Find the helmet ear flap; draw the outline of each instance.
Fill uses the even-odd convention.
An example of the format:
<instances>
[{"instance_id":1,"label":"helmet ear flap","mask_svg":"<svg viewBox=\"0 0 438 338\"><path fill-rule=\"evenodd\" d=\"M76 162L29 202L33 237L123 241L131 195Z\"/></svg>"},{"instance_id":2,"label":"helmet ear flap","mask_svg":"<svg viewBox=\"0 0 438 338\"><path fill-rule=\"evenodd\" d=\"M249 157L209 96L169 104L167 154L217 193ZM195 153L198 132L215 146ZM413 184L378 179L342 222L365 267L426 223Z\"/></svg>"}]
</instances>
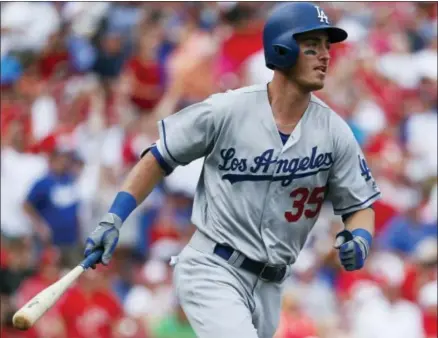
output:
<instances>
[{"instance_id":1,"label":"helmet ear flap","mask_svg":"<svg viewBox=\"0 0 438 338\"><path fill-rule=\"evenodd\" d=\"M286 56L288 52L287 48L283 46L278 45L274 45L273 47L275 52L280 56Z\"/></svg>"},{"instance_id":2,"label":"helmet ear flap","mask_svg":"<svg viewBox=\"0 0 438 338\"><path fill-rule=\"evenodd\" d=\"M267 67L271 69L271 70L289 68L287 67L288 61L288 57L291 53L291 52L287 46L276 44L272 45L273 52L271 55L270 59L275 62L275 64L267 63Z\"/></svg>"},{"instance_id":3,"label":"helmet ear flap","mask_svg":"<svg viewBox=\"0 0 438 338\"><path fill-rule=\"evenodd\" d=\"M272 41L270 48L266 48L265 51L267 63L267 67L271 69L282 69L282 70L291 68L295 64L298 57L299 52L299 48L297 43L294 38L292 32L287 32L277 37Z\"/></svg>"},{"instance_id":4,"label":"helmet ear flap","mask_svg":"<svg viewBox=\"0 0 438 338\"><path fill-rule=\"evenodd\" d=\"M274 54L275 63L275 67L270 69L278 68L276 69L286 69L291 68L295 64L298 57L299 51L298 45L294 42L289 42L289 45L278 43L272 46Z\"/></svg>"}]
</instances>

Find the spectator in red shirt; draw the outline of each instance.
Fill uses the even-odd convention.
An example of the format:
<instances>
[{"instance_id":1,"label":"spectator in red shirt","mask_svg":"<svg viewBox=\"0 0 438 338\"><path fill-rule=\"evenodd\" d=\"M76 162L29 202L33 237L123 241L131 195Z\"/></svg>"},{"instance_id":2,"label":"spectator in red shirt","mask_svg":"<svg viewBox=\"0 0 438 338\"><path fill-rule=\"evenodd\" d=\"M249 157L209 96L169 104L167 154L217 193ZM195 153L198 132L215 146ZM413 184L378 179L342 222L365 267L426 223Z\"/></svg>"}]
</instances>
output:
<instances>
[{"instance_id":1,"label":"spectator in red shirt","mask_svg":"<svg viewBox=\"0 0 438 338\"><path fill-rule=\"evenodd\" d=\"M299 304L296 299L297 295L293 294L293 291L284 295L282 310L279 327L275 336L275 338L302 338L317 337L318 333L317 327L313 320L302 312L298 305Z\"/></svg>"},{"instance_id":2,"label":"spectator in red shirt","mask_svg":"<svg viewBox=\"0 0 438 338\"><path fill-rule=\"evenodd\" d=\"M1 142L3 145L7 143L14 143L18 151L24 151L32 141L32 130L29 109L29 105L21 100L17 99L20 97L10 88L3 88L1 94L0 114L1 136L2 134Z\"/></svg>"},{"instance_id":3,"label":"spectator in red shirt","mask_svg":"<svg viewBox=\"0 0 438 338\"><path fill-rule=\"evenodd\" d=\"M430 282L420 289L419 294L419 305L421 306L423 313L423 325L426 338L433 338L437 337L438 333L438 320L437 297L437 280Z\"/></svg>"},{"instance_id":4,"label":"spectator in red shirt","mask_svg":"<svg viewBox=\"0 0 438 338\"><path fill-rule=\"evenodd\" d=\"M163 85L162 76L158 61L158 55L157 50L163 38L163 30L160 24L161 17L158 15L154 15L140 26L137 50L132 58L129 60L125 69L124 80L126 84L127 94L131 102L139 113L149 113L157 105L163 94Z\"/></svg>"},{"instance_id":5,"label":"spectator in red shirt","mask_svg":"<svg viewBox=\"0 0 438 338\"><path fill-rule=\"evenodd\" d=\"M60 305L63 319L67 328L67 338L107 338L112 337L114 328L118 321L123 315L121 306L114 293L110 290L108 277L103 270L98 268L99 271L93 270L89 270L79 278L78 284L69 291Z\"/></svg>"},{"instance_id":6,"label":"spectator in red shirt","mask_svg":"<svg viewBox=\"0 0 438 338\"><path fill-rule=\"evenodd\" d=\"M66 31L64 29L59 32L54 33L49 37L48 42L46 46L43 50L38 61L38 65L39 71L43 79L46 80L58 79L62 76L64 76L67 74L69 57L65 44L65 35Z\"/></svg>"},{"instance_id":7,"label":"spectator in red shirt","mask_svg":"<svg viewBox=\"0 0 438 338\"><path fill-rule=\"evenodd\" d=\"M237 3L231 9L227 9L223 14L223 19L232 29L231 33L223 42L220 48L217 68L218 76L218 82L219 80L223 89L238 88L243 80L242 67L247 59L252 55L263 49L262 38L262 30L263 26L257 16L257 9L250 3Z\"/></svg>"}]
</instances>

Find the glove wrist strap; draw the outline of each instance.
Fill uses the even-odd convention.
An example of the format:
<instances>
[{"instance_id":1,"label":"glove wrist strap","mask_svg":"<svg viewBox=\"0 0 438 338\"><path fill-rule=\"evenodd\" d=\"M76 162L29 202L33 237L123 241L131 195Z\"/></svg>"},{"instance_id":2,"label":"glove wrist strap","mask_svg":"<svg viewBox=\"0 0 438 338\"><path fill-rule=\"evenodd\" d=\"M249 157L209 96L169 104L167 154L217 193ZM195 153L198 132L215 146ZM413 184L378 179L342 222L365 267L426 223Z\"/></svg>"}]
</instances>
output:
<instances>
[{"instance_id":1,"label":"glove wrist strap","mask_svg":"<svg viewBox=\"0 0 438 338\"><path fill-rule=\"evenodd\" d=\"M135 210L137 206L137 202L135 198L129 193L124 191L120 191L117 195L109 211L110 214L114 214L118 216L121 220L123 222L128 218L131 213Z\"/></svg>"},{"instance_id":2,"label":"glove wrist strap","mask_svg":"<svg viewBox=\"0 0 438 338\"><path fill-rule=\"evenodd\" d=\"M118 215L112 213L108 213L101 219L100 224L104 223L105 224L109 224L120 230L121 226L122 228L123 223L121 219Z\"/></svg>"},{"instance_id":3,"label":"glove wrist strap","mask_svg":"<svg viewBox=\"0 0 438 338\"><path fill-rule=\"evenodd\" d=\"M370 232L364 229L359 228L352 231L353 236L355 237L359 237L359 238L364 246L365 246L366 251L365 253L367 257L372 244L372 236Z\"/></svg>"}]
</instances>

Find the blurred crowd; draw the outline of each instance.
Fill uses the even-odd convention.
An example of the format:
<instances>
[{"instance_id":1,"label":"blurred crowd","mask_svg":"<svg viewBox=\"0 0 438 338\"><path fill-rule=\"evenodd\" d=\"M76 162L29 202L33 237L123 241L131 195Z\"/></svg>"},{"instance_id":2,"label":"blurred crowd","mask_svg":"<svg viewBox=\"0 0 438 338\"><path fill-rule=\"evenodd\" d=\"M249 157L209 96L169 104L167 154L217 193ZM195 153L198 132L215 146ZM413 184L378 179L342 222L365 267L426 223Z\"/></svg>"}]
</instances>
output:
<instances>
[{"instance_id":1,"label":"blurred crowd","mask_svg":"<svg viewBox=\"0 0 438 338\"><path fill-rule=\"evenodd\" d=\"M203 159L179 168L164 180L128 219L122 229L120 242L110 267L88 271L30 331L21 332L11 329L11 317L15 310L81 260L84 239L106 212L127 172L136 162L141 151L158 138L156 122L180 109L220 91L270 81L273 73L265 67L261 37L264 19L274 2L1 2L1 259L0 264L1 338L189 338L195 336L174 295L169 258L180 251L194 230L190 220L192 202ZM324 89L316 93L348 122L365 153L383 197L374 207L376 214L376 234L371 255L364 269L356 272L343 272L332 247L335 235L342 227L341 219L334 216L330 205L325 205L317 223L287 282L277 338L437 338L437 4L433 2L321 3L330 20L349 32L348 42L333 46L327 83Z\"/></svg>"}]
</instances>

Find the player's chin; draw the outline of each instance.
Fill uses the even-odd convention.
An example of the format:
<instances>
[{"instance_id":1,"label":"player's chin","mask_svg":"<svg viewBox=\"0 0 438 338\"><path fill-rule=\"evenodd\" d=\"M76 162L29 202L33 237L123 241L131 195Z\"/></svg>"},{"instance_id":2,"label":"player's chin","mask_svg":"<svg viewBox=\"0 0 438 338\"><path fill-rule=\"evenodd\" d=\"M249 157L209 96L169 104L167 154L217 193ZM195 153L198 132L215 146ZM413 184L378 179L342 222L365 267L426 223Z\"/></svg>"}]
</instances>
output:
<instances>
[{"instance_id":1,"label":"player's chin","mask_svg":"<svg viewBox=\"0 0 438 338\"><path fill-rule=\"evenodd\" d=\"M317 91L323 89L324 85L324 81L322 80L314 80L316 81L308 82L307 87L308 90L311 91Z\"/></svg>"}]
</instances>

